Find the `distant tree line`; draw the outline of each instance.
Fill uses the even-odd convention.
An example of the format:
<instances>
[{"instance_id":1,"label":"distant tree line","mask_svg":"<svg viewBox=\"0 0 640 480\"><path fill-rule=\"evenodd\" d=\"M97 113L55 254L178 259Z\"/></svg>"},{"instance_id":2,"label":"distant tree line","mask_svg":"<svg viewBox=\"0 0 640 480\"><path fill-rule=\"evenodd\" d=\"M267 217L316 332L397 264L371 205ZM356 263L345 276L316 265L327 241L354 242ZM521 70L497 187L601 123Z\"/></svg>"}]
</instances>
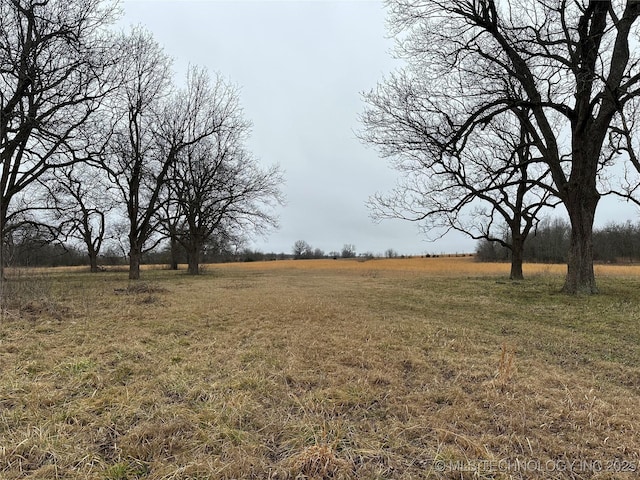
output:
<instances>
[{"instance_id":1,"label":"distant tree line","mask_svg":"<svg viewBox=\"0 0 640 480\"><path fill-rule=\"evenodd\" d=\"M312 247L309 243L304 240L299 240L294 243L292 250L293 258L296 259L309 259L332 258L355 258L357 254L355 245L351 244L345 244L340 251L332 251L327 254L321 249ZM372 256L374 254L363 254Z\"/></svg>"},{"instance_id":2,"label":"distant tree line","mask_svg":"<svg viewBox=\"0 0 640 480\"><path fill-rule=\"evenodd\" d=\"M47 267L88 265L87 252L77 242L73 244L73 238L65 239L57 235L57 230L38 222L23 222L8 232L5 241L5 258L12 267ZM313 247L305 241L301 240L295 242L291 252L265 252L247 247L241 243L224 242L217 238L212 238L202 246L201 263L253 262L298 259L357 258L361 259L384 258L412 258L411 255L400 254L392 247L381 253L375 254L369 251L357 254L355 244L344 244L342 249L328 252ZM164 265L171 269L177 269L179 264L188 264L188 252L179 243L177 247L169 242L164 242L145 252L141 260L142 264ZM120 244L115 241L109 241L101 250L97 258L98 270L116 266L123 267L128 265L129 260L126 251L126 244ZM506 259L488 246L486 253L486 261L500 261ZM423 258L439 257L435 254L422 254ZM454 254L458 256L466 254Z\"/></svg>"},{"instance_id":3,"label":"distant tree line","mask_svg":"<svg viewBox=\"0 0 640 480\"><path fill-rule=\"evenodd\" d=\"M5 257L9 265L13 267L41 267L80 266L87 265L88 261L86 252L81 248L64 242L52 232L41 224L29 224L13 229L8 235L5 242ZM291 254L281 253L266 253L245 247L238 248L234 245L221 245L213 240L203 246L201 258L201 263L219 263L264 261L281 260L293 258ZM141 260L141 264L165 265L169 268L173 268L173 262L181 264L188 264L188 252L180 246L175 251L166 243L144 253ZM129 261L128 256L116 243L111 243L103 249L97 258L98 270L115 266L127 266Z\"/></svg>"},{"instance_id":4,"label":"distant tree line","mask_svg":"<svg viewBox=\"0 0 640 480\"><path fill-rule=\"evenodd\" d=\"M594 229L593 237L594 261L606 263L619 263L640 262L640 223L625 222L620 224L610 223L603 227ZM528 237L523 250L523 260L529 262L554 263L566 263L569 250L571 227L569 223L562 219L543 219ZM500 243L484 239L478 242L476 250L476 258L480 261L511 261L511 251ZM509 240L505 234L505 241L507 244Z\"/></svg>"}]
</instances>

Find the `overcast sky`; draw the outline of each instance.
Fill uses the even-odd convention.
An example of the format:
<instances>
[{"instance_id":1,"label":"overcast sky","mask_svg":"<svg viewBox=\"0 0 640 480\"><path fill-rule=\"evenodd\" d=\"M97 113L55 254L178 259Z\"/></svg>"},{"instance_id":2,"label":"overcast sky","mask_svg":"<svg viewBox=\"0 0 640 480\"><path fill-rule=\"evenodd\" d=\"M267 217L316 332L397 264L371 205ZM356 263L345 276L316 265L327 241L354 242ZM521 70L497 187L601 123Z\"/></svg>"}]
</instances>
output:
<instances>
[{"instance_id":1,"label":"overcast sky","mask_svg":"<svg viewBox=\"0 0 640 480\"><path fill-rule=\"evenodd\" d=\"M361 144L354 133L360 128L358 117L365 107L360 94L370 89L397 66L390 53L393 43L387 36L385 25L386 13L382 1L317 1L124 0L122 26L143 24L174 59L176 83L181 84L188 65L200 65L220 74L239 86L246 118L254 124L248 148L266 165L279 164L285 173L286 183L283 188L287 203L278 211L281 228L264 238L256 238L251 247L267 252L291 252L295 240L302 240L327 252L341 249L345 243L354 244L358 253L368 252L381 253L390 247L403 254L473 252L476 243L455 232L435 242L427 242L414 223L388 219L378 224L371 221L365 202L373 193L391 191L397 177L375 150ZM597 224L636 218L636 212L629 206L611 201L601 206Z\"/></svg>"}]
</instances>

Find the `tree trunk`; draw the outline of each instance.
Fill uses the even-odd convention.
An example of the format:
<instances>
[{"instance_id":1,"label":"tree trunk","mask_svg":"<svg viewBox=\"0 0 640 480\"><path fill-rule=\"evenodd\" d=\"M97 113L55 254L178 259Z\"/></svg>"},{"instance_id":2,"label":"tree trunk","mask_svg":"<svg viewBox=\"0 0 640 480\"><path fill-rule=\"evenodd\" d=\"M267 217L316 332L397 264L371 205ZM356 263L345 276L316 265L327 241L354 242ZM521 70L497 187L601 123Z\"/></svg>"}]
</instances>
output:
<instances>
[{"instance_id":1,"label":"tree trunk","mask_svg":"<svg viewBox=\"0 0 640 480\"><path fill-rule=\"evenodd\" d=\"M2 207L2 201L0 195L0 315L2 310L4 307L4 285L6 280L4 276L5 270L5 222L6 216L5 211Z\"/></svg>"},{"instance_id":2,"label":"tree trunk","mask_svg":"<svg viewBox=\"0 0 640 480\"><path fill-rule=\"evenodd\" d=\"M179 246L178 242L174 235L171 235L170 240L170 256L171 254L170 263L170 270L178 270L178 266Z\"/></svg>"},{"instance_id":3,"label":"tree trunk","mask_svg":"<svg viewBox=\"0 0 640 480\"><path fill-rule=\"evenodd\" d=\"M200 246L190 246L187 252L188 264L188 273L191 275L199 275L200 271L199 269L200 253Z\"/></svg>"},{"instance_id":4,"label":"tree trunk","mask_svg":"<svg viewBox=\"0 0 640 480\"><path fill-rule=\"evenodd\" d=\"M97 257L97 252L91 250L88 254L90 263L90 272L95 273L99 272Z\"/></svg>"},{"instance_id":5,"label":"tree trunk","mask_svg":"<svg viewBox=\"0 0 640 480\"><path fill-rule=\"evenodd\" d=\"M524 238L519 234L512 234L511 263L510 280L524 280L523 271L523 256Z\"/></svg>"},{"instance_id":6,"label":"tree trunk","mask_svg":"<svg viewBox=\"0 0 640 480\"><path fill-rule=\"evenodd\" d=\"M140 248L136 245L132 245L129 254L130 258L129 267L129 280L140 280L140 268L142 253Z\"/></svg>"},{"instance_id":7,"label":"tree trunk","mask_svg":"<svg viewBox=\"0 0 640 480\"><path fill-rule=\"evenodd\" d=\"M563 291L569 294L598 294L593 265L593 248L592 239L593 225L596 209L599 199L599 195L595 188L586 188L576 188L570 192L565 203L569 216L571 228L567 267L567 273Z\"/></svg>"}]
</instances>

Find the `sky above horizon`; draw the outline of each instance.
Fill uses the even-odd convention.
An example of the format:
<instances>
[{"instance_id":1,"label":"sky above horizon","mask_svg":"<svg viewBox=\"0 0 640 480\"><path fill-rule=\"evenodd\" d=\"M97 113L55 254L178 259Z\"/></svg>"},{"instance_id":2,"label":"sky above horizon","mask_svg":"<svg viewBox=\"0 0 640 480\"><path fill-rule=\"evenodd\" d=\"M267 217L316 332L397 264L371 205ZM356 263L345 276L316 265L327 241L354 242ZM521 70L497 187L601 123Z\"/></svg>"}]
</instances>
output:
<instances>
[{"instance_id":1,"label":"sky above horizon","mask_svg":"<svg viewBox=\"0 0 640 480\"><path fill-rule=\"evenodd\" d=\"M428 242L415 223L398 220L372 221L365 203L372 194L391 191L399 176L375 150L361 143L356 134L360 127L358 117L366 106L360 97L400 65L392 56L393 40L387 37L385 8L382 0L323 1L173 0L124 0L122 4L124 14L118 25L124 27L141 25L148 29L173 60L176 83L180 86L189 65L197 65L219 73L240 88L240 98L246 117L253 125L248 147L264 166L278 164L284 172L286 183L282 188L287 203L278 210L280 229L263 238L255 238L250 247L265 252L291 252L295 241L302 240L326 252L341 251L343 244L354 244L358 253L371 252L378 255L391 247L400 254L474 252L476 242L455 231L434 242ZM612 221L637 220L637 211L629 205L613 200L604 200L595 223L602 225ZM552 216L565 217L563 210L558 212Z\"/></svg>"}]
</instances>

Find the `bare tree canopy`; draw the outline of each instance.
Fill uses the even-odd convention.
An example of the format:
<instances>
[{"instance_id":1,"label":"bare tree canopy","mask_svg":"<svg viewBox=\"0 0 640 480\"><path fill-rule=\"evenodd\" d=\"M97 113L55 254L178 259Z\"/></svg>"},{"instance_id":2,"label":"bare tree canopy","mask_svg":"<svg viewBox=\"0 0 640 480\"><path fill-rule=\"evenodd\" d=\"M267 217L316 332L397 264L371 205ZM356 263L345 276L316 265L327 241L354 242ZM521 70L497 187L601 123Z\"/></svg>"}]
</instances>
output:
<instances>
[{"instance_id":1,"label":"bare tree canopy","mask_svg":"<svg viewBox=\"0 0 640 480\"><path fill-rule=\"evenodd\" d=\"M176 161L168 185L169 203L175 205L176 221L169 221L177 226L175 235L187 252L189 273L198 275L200 257L203 246L217 236L235 238L264 233L267 229L277 227L277 221L272 208L283 202L280 187L284 178L277 166L263 170L252 155L248 153L243 145L249 125L242 118L239 108L227 109L226 120L214 134L183 150ZM237 95L234 89L226 90L230 104L237 104Z\"/></svg>"},{"instance_id":2,"label":"bare tree canopy","mask_svg":"<svg viewBox=\"0 0 640 480\"><path fill-rule=\"evenodd\" d=\"M568 212L571 226L570 249L564 290L569 293L596 293L597 289L593 268L592 232L595 213L601 194L597 187L598 178L607 161L602 149L617 112L639 93L640 70L638 53L630 48L638 39L637 19L640 14L640 2L633 0L623 1L515 0L511 1L477 0L389 0L390 26L398 41L398 55L406 60L408 65L404 71L383 82L389 88L401 79L411 87L404 105L398 105L389 120L393 124L384 133L389 149L383 146L383 153L408 156L419 150L438 158L442 155L459 155L474 148L472 138L507 112L515 114L528 139L532 165L538 163L541 172L548 172L550 180L546 186L562 201ZM398 152L396 138L401 138L410 127L414 132L409 148Z\"/></svg>"},{"instance_id":3,"label":"bare tree canopy","mask_svg":"<svg viewBox=\"0 0 640 480\"><path fill-rule=\"evenodd\" d=\"M310 244L303 240L297 240L294 244L292 249L293 255L295 259L312 258L313 256L313 249Z\"/></svg>"},{"instance_id":4,"label":"bare tree canopy","mask_svg":"<svg viewBox=\"0 0 640 480\"><path fill-rule=\"evenodd\" d=\"M194 100L186 103L193 105L184 113L192 113L201 110L208 113L194 122L193 128L212 122L210 128L189 136L192 140L177 152L166 183L166 194L164 212L167 216L163 220L172 238L183 246L187 253L189 274L198 274L201 254L204 246L214 240L220 243L232 239L244 238L250 235L264 233L267 229L277 227L277 221L272 208L283 202L280 187L284 177L277 166L262 170L255 159L246 149L245 143L249 133L250 123L244 119L237 88L219 75L211 78L206 71L194 67L189 71L187 92Z\"/></svg>"},{"instance_id":5,"label":"bare tree canopy","mask_svg":"<svg viewBox=\"0 0 640 480\"><path fill-rule=\"evenodd\" d=\"M111 194L108 182L104 171L87 163L77 163L72 165L57 168L39 179L40 189L43 193L41 198L36 199L47 214L43 219L62 243L71 240L83 243L89 260L90 272L99 272L98 257L104 242L108 237L107 217L116 206L115 200Z\"/></svg>"},{"instance_id":6,"label":"bare tree canopy","mask_svg":"<svg viewBox=\"0 0 640 480\"><path fill-rule=\"evenodd\" d=\"M418 90L406 74L365 95L369 107L361 119L366 130L360 135L363 140L378 147L387 156L391 157L395 168L402 172L403 178L391 194L377 194L368 202L374 219L398 218L419 222L424 233L431 239L440 238L452 229L462 232L477 240L483 239L499 243L511 251L512 264L510 277L517 280L522 279L523 245L529 233L539 220L541 211L546 207L552 207L558 202L547 185L549 172L547 167L536 162L531 155L532 142L514 114L507 112L493 118L493 122L466 137L464 149L449 148L441 138L424 138L425 132L419 116L425 112L416 111L415 104L428 102L428 92ZM398 128L397 119L403 117L402 127Z\"/></svg>"},{"instance_id":7,"label":"bare tree canopy","mask_svg":"<svg viewBox=\"0 0 640 480\"><path fill-rule=\"evenodd\" d=\"M160 140L160 130L168 128L164 114L169 108L165 102L171 92L170 60L149 33L137 27L128 35L120 38L120 48L128 53L122 64L120 87L113 99L112 108L113 125L106 153L102 158L102 165L112 181L129 223L128 236L130 265L129 278L139 279L141 258L145 248L151 248L148 243L154 230L153 217L164 179L172 161L172 154Z\"/></svg>"},{"instance_id":8,"label":"bare tree canopy","mask_svg":"<svg viewBox=\"0 0 640 480\"><path fill-rule=\"evenodd\" d=\"M114 59L112 45L107 28L117 13L114 3L101 0L0 0L0 238L3 232L12 199L49 169L77 161L81 152L87 152L91 146L90 134L81 131L100 106L105 95L113 85L110 81Z\"/></svg>"}]
</instances>

